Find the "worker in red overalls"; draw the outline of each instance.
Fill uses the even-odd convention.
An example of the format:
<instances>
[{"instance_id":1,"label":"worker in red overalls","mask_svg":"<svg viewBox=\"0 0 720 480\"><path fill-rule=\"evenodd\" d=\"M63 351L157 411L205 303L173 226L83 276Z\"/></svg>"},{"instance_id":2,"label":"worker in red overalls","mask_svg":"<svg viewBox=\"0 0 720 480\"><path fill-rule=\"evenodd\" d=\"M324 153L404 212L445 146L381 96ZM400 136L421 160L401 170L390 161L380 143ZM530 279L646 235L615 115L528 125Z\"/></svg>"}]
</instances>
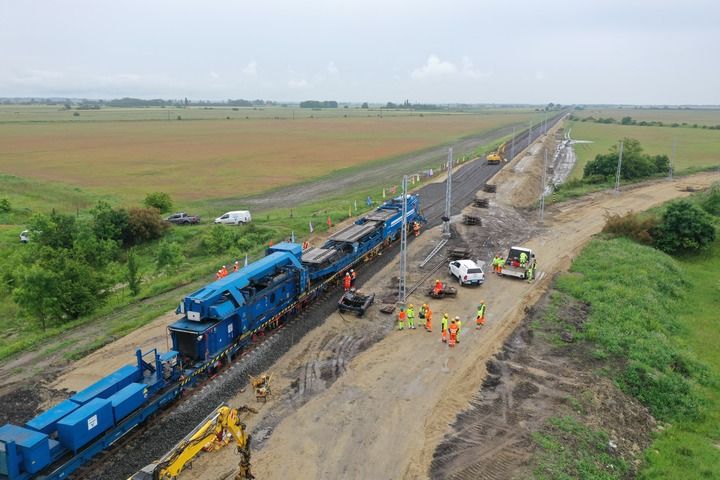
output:
<instances>
[{"instance_id":1,"label":"worker in red overalls","mask_svg":"<svg viewBox=\"0 0 720 480\"><path fill-rule=\"evenodd\" d=\"M457 339L457 334L459 329L455 319L454 318L448 328L449 334L449 341L448 343L451 348L455 346Z\"/></svg>"},{"instance_id":2,"label":"worker in red overalls","mask_svg":"<svg viewBox=\"0 0 720 480\"><path fill-rule=\"evenodd\" d=\"M439 295L442 291L443 290L443 286L442 282L438 279L436 279L435 285L433 289L433 291L435 295Z\"/></svg>"},{"instance_id":3,"label":"worker in red overalls","mask_svg":"<svg viewBox=\"0 0 720 480\"><path fill-rule=\"evenodd\" d=\"M417 237L419 236L420 228L420 224L417 222L413 222L413 228L414 236Z\"/></svg>"},{"instance_id":4,"label":"worker in red overalls","mask_svg":"<svg viewBox=\"0 0 720 480\"><path fill-rule=\"evenodd\" d=\"M426 321L425 328L427 332L432 332L432 312L430 308L426 303L425 305L423 305L425 312L425 319Z\"/></svg>"},{"instance_id":5,"label":"worker in red overalls","mask_svg":"<svg viewBox=\"0 0 720 480\"><path fill-rule=\"evenodd\" d=\"M222 271L221 269L217 271L216 275L216 279L221 279L222 277Z\"/></svg>"},{"instance_id":6,"label":"worker in red overalls","mask_svg":"<svg viewBox=\"0 0 720 480\"><path fill-rule=\"evenodd\" d=\"M357 275L353 268L350 270L351 282L351 286L355 286L355 283Z\"/></svg>"},{"instance_id":7,"label":"worker in red overalls","mask_svg":"<svg viewBox=\"0 0 720 480\"><path fill-rule=\"evenodd\" d=\"M349 272L346 272L343 282L343 286L345 291L349 291L351 287L351 281L352 283L351 277Z\"/></svg>"},{"instance_id":8,"label":"worker in red overalls","mask_svg":"<svg viewBox=\"0 0 720 480\"><path fill-rule=\"evenodd\" d=\"M233 268L233 272L237 272L239 269L239 261L236 260L234 263Z\"/></svg>"},{"instance_id":9,"label":"worker in red overalls","mask_svg":"<svg viewBox=\"0 0 720 480\"><path fill-rule=\"evenodd\" d=\"M225 265L223 265L221 270L221 274L223 278L224 277L228 275L228 271Z\"/></svg>"}]
</instances>

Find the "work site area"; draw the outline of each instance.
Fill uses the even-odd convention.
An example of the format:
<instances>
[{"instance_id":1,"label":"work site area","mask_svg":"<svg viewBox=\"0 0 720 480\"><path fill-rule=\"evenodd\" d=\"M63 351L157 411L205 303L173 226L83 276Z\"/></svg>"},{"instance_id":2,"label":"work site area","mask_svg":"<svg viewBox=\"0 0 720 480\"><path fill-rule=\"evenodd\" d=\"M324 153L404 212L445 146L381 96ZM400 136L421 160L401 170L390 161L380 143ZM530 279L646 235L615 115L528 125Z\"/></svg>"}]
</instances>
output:
<instances>
[{"instance_id":1,"label":"work site area","mask_svg":"<svg viewBox=\"0 0 720 480\"><path fill-rule=\"evenodd\" d=\"M71 469L72 478L142 479L341 478L524 478L533 474L538 446L533 436L551 419L569 408L571 398L593 398L612 411L598 414L629 473L637 470L637 456L649 443L655 423L649 411L585 365L573 365L573 353L556 346L546 332L536 337L533 326L549 306L554 282L612 215L620 216L707 189L720 175L709 172L635 185L544 206L546 193L565 180L575 163L575 143L570 136L566 113L560 112L525 131L516 131L490 154L456 165L452 147L432 179L413 189L406 174L394 194L364 215L353 217L307 238L267 244L264 258L235 264L197 292L187 294L176 309L36 381L21 376L23 362L38 362L38 355L21 355L3 365L6 432L24 428L8 458L31 449L44 479ZM583 303L563 314L580 330L590 308ZM35 478L22 459L14 478ZM560 340L574 345L572 329L561 331ZM41 437L50 438L48 454L42 453Z\"/></svg>"},{"instance_id":2,"label":"work site area","mask_svg":"<svg viewBox=\"0 0 720 480\"><path fill-rule=\"evenodd\" d=\"M230 2L78 2L11 2L0 10L5 67L0 74L0 379L0 480L629 480L720 479L720 106L718 66L693 52L718 42L720 6L632 3L521 2L510 15L504 2Z\"/></svg>"}]
</instances>

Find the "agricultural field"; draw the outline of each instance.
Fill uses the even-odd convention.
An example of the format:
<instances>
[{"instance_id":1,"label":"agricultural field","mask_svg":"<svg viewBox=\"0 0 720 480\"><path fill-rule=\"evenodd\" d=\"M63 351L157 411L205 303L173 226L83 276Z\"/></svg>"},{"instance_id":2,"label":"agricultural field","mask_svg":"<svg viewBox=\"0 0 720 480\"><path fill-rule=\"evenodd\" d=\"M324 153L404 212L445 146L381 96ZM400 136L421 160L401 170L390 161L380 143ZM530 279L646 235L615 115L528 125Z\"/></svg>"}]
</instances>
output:
<instances>
[{"instance_id":1,"label":"agricultural field","mask_svg":"<svg viewBox=\"0 0 720 480\"><path fill-rule=\"evenodd\" d=\"M581 144L576 146L577 163L571 174L571 178L578 178L582 177L584 165L598 154L607 152L609 148L623 138L628 137L639 140L646 153L653 155L660 154L672 155L673 141L676 145L675 170L679 172L684 170L720 166L720 130L714 130L694 128L681 128L638 126L573 121L568 123L567 127L572 129L572 138L580 140L589 140L595 142L591 144Z\"/></svg>"},{"instance_id":2,"label":"agricultural field","mask_svg":"<svg viewBox=\"0 0 720 480\"><path fill-rule=\"evenodd\" d=\"M651 122L653 121L662 122L667 125L672 125L673 123L693 125L694 124L711 126L720 125L720 109L714 108L673 109L655 108L601 108L597 109L587 108L582 110L574 111L573 114L581 119L591 116L595 118L613 118L619 122L624 117L630 116L633 120Z\"/></svg>"},{"instance_id":3,"label":"agricultural field","mask_svg":"<svg viewBox=\"0 0 720 480\"><path fill-rule=\"evenodd\" d=\"M289 109L274 109L286 116L276 121L274 117L186 120L188 110L203 115L211 110L182 109L183 121L140 120L136 115L157 114L150 109L106 110L82 111L81 116L98 114L104 121L44 121L0 122L0 172L23 178L69 185L96 195L113 196L121 202L136 202L150 191L162 190L182 202L212 198L241 197L327 175L339 170L394 158L467 136L485 133L506 125L541 119L539 114L523 110L492 114L446 114L407 112L395 112L395 116L353 116L334 118L305 118L287 119ZM31 118L42 118L35 107L27 107ZM114 122L106 119L111 113L119 116Z\"/></svg>"}]
</instances>

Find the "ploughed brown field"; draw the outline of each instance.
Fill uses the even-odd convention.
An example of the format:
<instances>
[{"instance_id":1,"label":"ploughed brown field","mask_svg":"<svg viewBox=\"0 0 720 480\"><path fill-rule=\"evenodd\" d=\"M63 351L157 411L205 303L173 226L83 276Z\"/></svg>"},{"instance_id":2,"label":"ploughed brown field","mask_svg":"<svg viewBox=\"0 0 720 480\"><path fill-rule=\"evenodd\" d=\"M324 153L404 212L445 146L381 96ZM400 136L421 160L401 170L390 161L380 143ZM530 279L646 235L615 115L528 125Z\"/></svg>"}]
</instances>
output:
<instances>
[{"instance_id":1,"label":"ploughed brown field","mask_svg":"<svg viewBox=\"0 0 720 480\"><path fill-rule=\"evenodd\" d=\"M26 122L0 124L0 172L17 176L78 186L102 194L111 194L127 200L139 200L149 191L166 191L175 198L189 200L243 196L329 174L337 170L389 159L470 135L482 133L508 124L527 121L534 115L529 112L503 112L490 114L428 114L415 116L281 119L230 119L166 121Z\"/></svg>"}]
</instances>

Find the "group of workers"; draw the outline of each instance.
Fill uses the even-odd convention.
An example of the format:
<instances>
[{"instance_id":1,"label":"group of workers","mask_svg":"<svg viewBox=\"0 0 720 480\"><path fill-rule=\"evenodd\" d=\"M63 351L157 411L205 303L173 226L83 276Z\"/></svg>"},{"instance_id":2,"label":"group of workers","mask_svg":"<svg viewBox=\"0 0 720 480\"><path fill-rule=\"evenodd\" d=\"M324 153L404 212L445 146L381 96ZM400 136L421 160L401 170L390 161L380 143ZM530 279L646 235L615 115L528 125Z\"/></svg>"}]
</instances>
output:
<instances>
[{"instance_id":1,"label":"group of workers","mask_svg":"<svg viewBox=\"0 0 720 480\"><path fill-rule=\"evenodd\" d=\"M462 329L462 322L460 317L456 316L450 322L449 315L446 311L441 319L441 341L453 347L460 342L460 336ZM398 317L398 330L404 330L406 324L409 329L416 329L415 322L415 313L413 304L409 304L406 308L401 308ZM421 306L420 313L420 318L425 320L425 328L426 332L432 332L432 311L428 304L426 303ZM477 308L476 317L476 329L480 329L485 324L486 306L484 300L481 300Z\"/></svg>"},{"instance_id":2,"label":"group of workers","mask_svg":"<svg viewBox=\"0 0 720 480\"><path fill-rule=\"evenodd\" d=\"M223 265L221 269L219 269L216 273L216 279L220 279L226 277L229 273L228 269L227 269L226 265ZM232 270L233 272L237 272L239 270L240 266L239 261L236 260L232 266Z\"/></svg>"},{"instance_id":3,"label":"group of workers","mask_svg":"<svg viewBox=\"0 0 720 480\"><path fill-rule=\"evenodd\" d=\"M350 290L350 289L354 287L357 275L353 268L347 272L346 273L343 279L343 287L346 292Z\"/></svg>"}]
</instances>

